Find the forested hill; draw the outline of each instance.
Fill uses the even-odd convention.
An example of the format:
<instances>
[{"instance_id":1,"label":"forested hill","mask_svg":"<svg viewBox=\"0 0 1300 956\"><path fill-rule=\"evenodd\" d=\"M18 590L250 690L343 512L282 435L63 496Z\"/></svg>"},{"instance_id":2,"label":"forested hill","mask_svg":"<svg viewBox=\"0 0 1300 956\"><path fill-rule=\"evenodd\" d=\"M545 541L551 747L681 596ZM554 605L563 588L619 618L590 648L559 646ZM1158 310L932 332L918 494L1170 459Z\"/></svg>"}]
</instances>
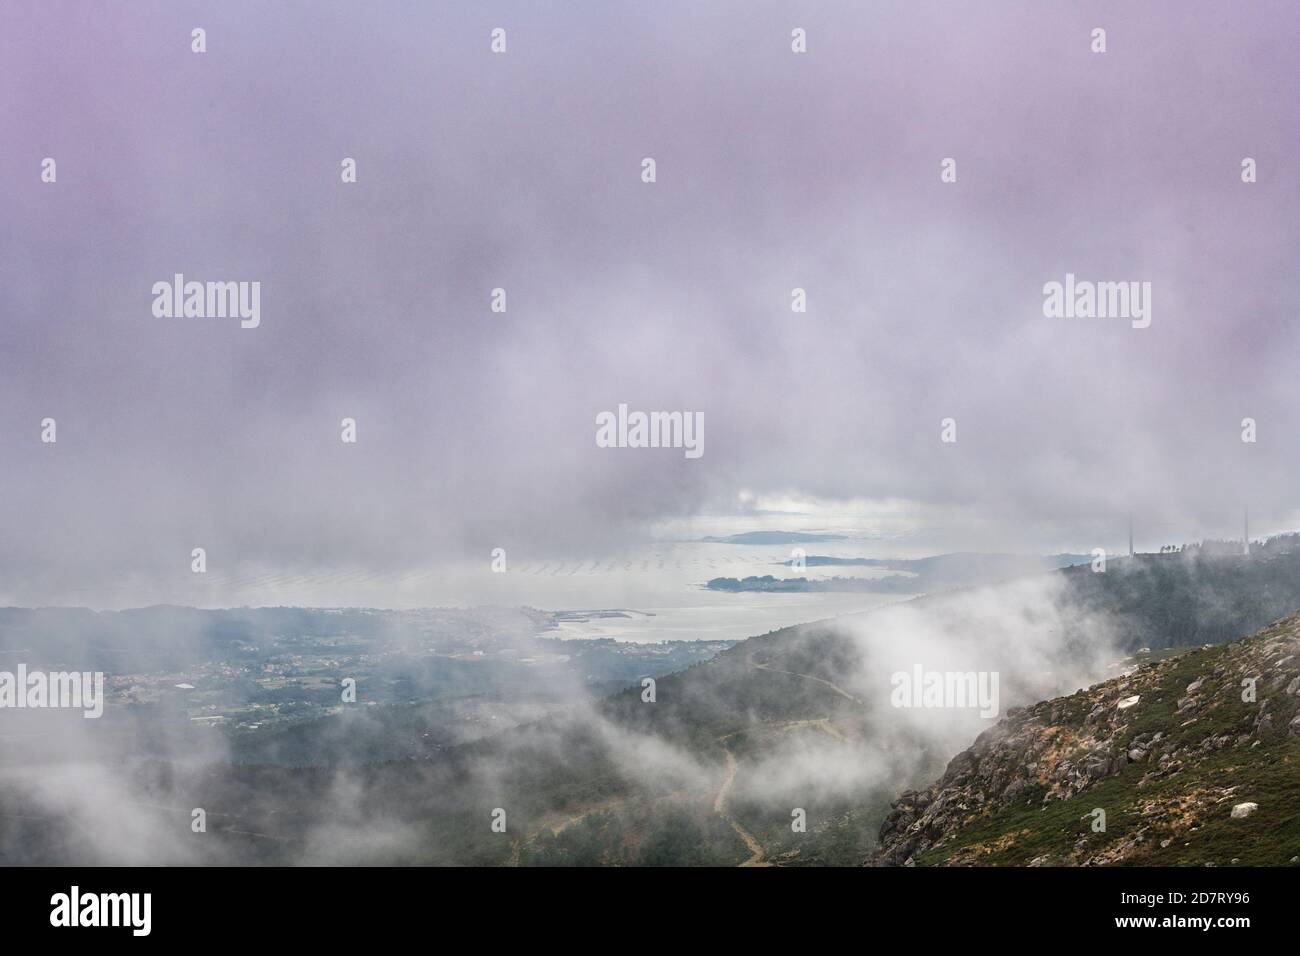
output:
<instances>
[{"instance_id":1,"label":"forested hill","mask_svg":"<svg viewBox=\"0 0 1300 956\"><path fill-rule=\"evenodd\" d=\"M1111 614L1128 648L1155 648L1222 642L1244 637L1300 608L1300 535L1286 535L1252 546L1252 554L1227 553L1212 547L1192 547L1175 553L1139 555L1110 562L1106 573L1095 573L1088 564L1060 570L1081 610Z\"/></svg>"},{"instance_id":2,"label":"forested hill","mask_svg":"<svg viewBox=\"0 0 1300 956\"><path fill-rule=\"evenodd\" d=\"M131 831L151 835L128 846L83 838L96 810L51 803L35 781L0 781L0 862L171 863L656 864L859 864L876 849L877 833L900 792L929 785L986 724L968 719L937 730L889 706L890 651L928 640L926 667L955 667L967 647L1003 675L1003 709L1049 699L1104 679L1095 666L1117 661L1110 637L1132 652L1240 639L1300 608L1300 555L1286 539L1246 556L1203 548L1110 561L1104 574L1083 566L978 589L938 594L860 615L789 628L749 639L698 665L658 678L652 703L639 682L591 707L578 698L545 718L476 741L408 759L301 766L187 762L186 753L141 759L142 742L86 779L87 795L104 786L131 796ZM314 731L364 750L386 705L381 703L321 720ZM187 806L208 810L209 830L201 841L190 836ZM1024 697L1034 685L1014 680L1044 677L1065 687ZM506 832L491 829L495 809L508 811ZM420 741L435 728L411 724L405 736ZM806 831L791 829L795 810L806 818ZM1135 734L1140 750L1160 728ZM418 709L405 716L408 723L427 719Z\"/></svg>"}]
</instances>

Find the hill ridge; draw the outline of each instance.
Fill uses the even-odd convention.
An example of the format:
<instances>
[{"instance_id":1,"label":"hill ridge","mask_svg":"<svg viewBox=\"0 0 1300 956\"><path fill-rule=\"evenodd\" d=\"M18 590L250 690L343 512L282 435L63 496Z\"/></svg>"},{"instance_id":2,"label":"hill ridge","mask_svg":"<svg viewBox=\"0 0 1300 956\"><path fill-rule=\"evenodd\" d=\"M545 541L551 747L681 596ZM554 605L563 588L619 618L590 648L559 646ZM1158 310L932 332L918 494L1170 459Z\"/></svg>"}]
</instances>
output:
<instances>
[{"instance_id":1,"label":"hill ridge","mask_svg":"<svg viewBox=\"0 0 1300 956\"><path fill-rule=\"evenodd\" d=\"M868 865L1287 865L1300 860L1300 633L1300 612L1276 621L1249 637L1141 665L1131 672L1070 695L1014 710L950 761L944 774L926 790L905 792L892 805ZM1234 816L1233 807L1255 803Z\"/></svg>"}]
</instances>

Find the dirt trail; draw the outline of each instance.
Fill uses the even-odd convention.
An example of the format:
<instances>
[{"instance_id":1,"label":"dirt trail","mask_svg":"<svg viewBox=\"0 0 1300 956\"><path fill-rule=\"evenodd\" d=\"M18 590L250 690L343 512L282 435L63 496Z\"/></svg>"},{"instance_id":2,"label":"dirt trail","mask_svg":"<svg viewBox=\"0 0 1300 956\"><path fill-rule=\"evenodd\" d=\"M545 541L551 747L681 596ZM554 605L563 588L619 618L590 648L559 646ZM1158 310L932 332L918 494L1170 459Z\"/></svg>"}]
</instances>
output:
<instances>
[{"instance_id":1,"label":"dirt trail","mask_svg":"<svg viewBox=\"0 0 1300 956\"><path fill-rule=\"evenodd\" d=\"M271 840L286 843L295 841L291 838L261 833L258 832L230 828L218 831L227 834L233 834Z\"/></svg>"},{"instance_id":2,"label":"dirt trail","mask_svg":"<svg viewBox=\"0 0 1300 956\"><path fill-rule=\"evenodd\" d=\"M752 834L727 812L726 801L737 772L738 764L734 756L727 747L727 741L733 735L726 735L718 739L725 749L726 759L727 775L715 798L714 809L732 828L749 849L751 856L739 866L768 866L773 865L765 859L765 851Z\"/></svg>"},{"instance_id":3,"label":"dirt trail","mask_svg":"<svg viewBox=\"0 0 1300 956\"><path fill-rule=\"evenodd\" d=\"M569 827L579 824L586 818L594 814L610 811L626 803L628 798L621 796L606 798L575 813L567 812L552 812L545 815L540 823L532 828L527 835L527 840L531 842L546 830L557 836Z\"/></svg>"},{"instance_id":4,"label":"dirt trail","mask_svg":"<svg viewBox=\"0 0 1300 956\"><path fill-rule=\"evenodd\" d=\"M746 846L752 855L739 866L772 866L762 846L753 835L727 811L727 800L738 770L738 762L727 746L727 741L734 735L730 734L719 738L726 756L726 776L715 798L713 810L727 822ZM618 797L602 802L575 815L565 814L547 821L526 836L528 840L534 839L547 827L557 834L569 826L577 823L592 813L607 809L622 802ZM823 684L839 695L855 703L861 704L860 700L831 681L811 675L783 670L758 663L747 657L746 662L754 668L801 678ZM848 742L844 734L831 723L829 718L779 722L776 726L813 726L839 742ZM521 843L517 839L513 844L510 865L519 866Z\"/></svg>"},{"instance_id":5,"label":"dirt trail","mask_svg":"<svg viewBox=\"0 0 1300 956\"><path fill-rule=\"evenodd\" d=\"M813 719L790 721L780 725L785 727L812 726L838 741L847 743L848 739L842 732L831 723L829 718Z\"/></svg>"},{"instance_id":6,"label":"dirt trail","mask_svg":"<svg viewBox=\"0 0 1300 956\"><path fill-rule=\"evenodd\" d=\"M715 813L726 816L726 801L727 795L733 783L739 765L731 752L727 750L725 754L726 760L727 775L716 796L713 809ZM726 737L718 738L725 748Z\"/></svg>"},{"instance_id":7,"label":"dirt trail","mask_svg":"<svg viewBox=\"0 0 1300 956\"><path fill-rule=\"evenodd\" d=\"M860 700L842 688L830 681L816 676L783 670L753 661L752 657L747 659L747 663L754 668L801 678L821 683L852 702L861 704Z\"/></svg>"},{"instance_id":8,"label":"dirt trail","mask_svg":"<svg viewBox=\"0 0 1300 956\"><path fill-rule=\"evenodd\" d=\"M714 803L714 811L727 821L751 852L751 857L740 866L771 866L762 847L750 832L743 827L727 810L727 799L734 782L738 767L736 759L727 746L727 742L734 734L717 738L725 750L727 775L716 796ZM831 681L811 675L787 671L756 662L750 657L746 657L747 663L754 668L815 681L828 687L836 693L857 704L861 704L860 700ZM782 722L775 726L814 726L839 742L847 742L847 738L826 718Z\"/></svg>"}]
</instances>

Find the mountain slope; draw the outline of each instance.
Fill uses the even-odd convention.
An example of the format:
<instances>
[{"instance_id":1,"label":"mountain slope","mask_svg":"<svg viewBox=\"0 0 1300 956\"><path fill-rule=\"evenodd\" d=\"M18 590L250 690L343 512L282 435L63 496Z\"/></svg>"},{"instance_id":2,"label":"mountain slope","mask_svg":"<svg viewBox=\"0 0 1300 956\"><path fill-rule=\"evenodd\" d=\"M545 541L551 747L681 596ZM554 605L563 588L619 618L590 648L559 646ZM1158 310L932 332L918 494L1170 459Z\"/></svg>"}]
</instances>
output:
<instances>
[{"instance_id":1,"label":"mountain slope","mask_svg":"<svg viewBox=\"0 0 1300 956\"><path fill-rule=\"evenodd\" d=\"M896 647L914 659L956 668L967 645L983 654L980 668L1001 671L1003 704L1025 703L1098 680L1116 670L1074 671L1072 657L1091 654L1089 623L1106 622L1116 648L1108 666L1129 650L1242 638L1300 605L1300 548L1260 547L1251 556L1184 553L1113 561L1105 574L1071 569L986 589L933 595L875 612L755 636L683 671L658 675L656 702L647 704L640 681L599 701L583 691L537 720L444 747L427 707L407 711L381 701L314 721L303 731L316 736L269 764L195 758L194 750L150 748L140 736L104 748L105 721L73 721L95 746L71 768L76 787L52 786L64 770L49 759L0 774L0 863L141 863L700 864L854 865L866 858L898 792L933 781L986 723L935 736L917 722L925 715L889 705L891 665L879 655ZM1050 644L1061 690L1014 686L1014 660L986 656L1000 646L1035 658ZM1081 816L1097 805L1089 799L1020 806L1030 824L1068 811L1074 837L1092 833ZM1285 793L1296 779L1294 753L1288 762L1252 764L1241 780ZM1262 809L1244 824L1282 827L1281 847L1292 847L1288 822L1271 816L1283 800L1249 795ZM1053 830L1037 853L1023 841L987 862L1030 862L1061 841ZM13 632L11 649L42 647L30 612L15 612L25 633ZM1082 759L1072 771L1111 786L1129 786L1124 771L1102 781ZM190 807L207 809L209 829L200 840L190 831ZM1107 803L1110 834L1125 832L1126 816ZM1282 738L1293 715L1275 710L1268 727ZM283 629L287 639L318 625L288 618ZM463 629L449 619L437 641L442 648ZM507 833L490 827L496 808L508 810ZM885 840L892 847L906 825L897 814ZM794 810L804 811L806 833L793 829ZM919 862L941 862L954 841ZM1008 626L1024 640L998 644ZM1254 752L1271 760L1278 753L1262 743ZM922 855L943 835L939 820ZM445 698L469 709L476 696ZM102 826L104 807L112 807L114 826ZM1228 745L1217 756L1235 758L1242 750ZM1197 676L1194 662L1177 693ZM410 756L389 759L410 741ZM1076 719L1066 706L1056 724ZM1224 862L1246 854L1216 853Z\"/></svg>"},{"instance_id":2,"label":"mountain slope","mask_svg":"<svg viewBox=\"0 0 1300 956\"><path fill-rule=\"evenodd\" d=\"M1293 614L1246 639L1143 665L1127 676L1012 713L951 761L941 779L923 792L908 792L896 801L880 832L881 846L868 862L878 865L1285 865L1300 862L1300 614ZM1105 831L1096 832L1097 810L1104 811Z\"/></svg>"}]
</instances>

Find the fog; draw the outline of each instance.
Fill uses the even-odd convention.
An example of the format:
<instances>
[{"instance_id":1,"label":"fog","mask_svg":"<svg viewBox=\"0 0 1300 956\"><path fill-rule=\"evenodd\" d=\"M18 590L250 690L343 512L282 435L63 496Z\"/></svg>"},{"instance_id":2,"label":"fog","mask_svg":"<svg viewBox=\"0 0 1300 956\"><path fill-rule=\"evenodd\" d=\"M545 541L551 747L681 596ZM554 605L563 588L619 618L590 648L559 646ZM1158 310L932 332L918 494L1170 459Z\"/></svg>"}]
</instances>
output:
<instances>
[{"instance_id":1,"label":"fog","mask_svg":"<svg viewBox=\"0 0 1300 956\"><path fill-rule=\"evenodd\" d=\"M0 54L10 73L0 100L9 147L0 159L0 201L11 227L0 238L0 433L5 461L0 603L126 607L162 600L216 607L265 602L248 582L306 579L323 605L336 574L382 575L364 604L409 602L394 581L507 551L519 561L605 559L643 548L666 522L713 514L754 518L762 500L871 505L851 521L863 535L890 531L886 503L901 505L927 550L1051 550L1122 543L1129 512L1147 541L1235 533L1247 503L1262 530L1294 526L1295 408L1297 182L1283 171L1297 151L1294 3L1258 3L1242 18L1212 2L1098 3L1071 13L1026 0L985 8L909 3L668 3L644 10L586 2L460 10L450 5L283 4L198 11L174 4L104 3L87 19L75 3L7 6L0 16ZM1042 286L1069 273L1088 279L1152 282L1152 325L1043 316ZM199 281L260 281L261 323L154 317L151 286L180 272ZM595 417L619 406L704 414L708 441L699 460L676 449L598 448ZM207 548L211 580L197 585L189 571L192 548ZM1110 52L1090 53L1089 30L1104 21ZM508 29L508 53L489 52L492 27ZM807 30L809 53L790 53L792 26ZM1258 182L1240 181L1242 157L1258 160ZM57 183L39 180L44 156L58 160ZM357 183L340 182L342 158L357 159ZM1258 443L1240 441L1242 418L1258 421ZM207 53L190 52L193 27L207 29ZM807 290L808 312L791 313L791 289ZM957 182L939 181L943 158L957 159ZM492 289L508 291L507 312L489 311ZM639 180L645 156L658 160L656 183ZM940 421L955 419L957 442L940 443ZM357 422L357 443L340 441L343 418ZM57 421L57 443L40 441L44 418Z\"/></svg>"},{"instance_id":2,"label":"fog","mask_svg":"<svg viewBox=\"0 0 1300 956\"><path fill-rule=\"evenodd\" d=\"M525 838L590 807L556 795L584 792L603 776L619 781L618 796L607 804L637 812L638 801L668 800L673 805L710 807L725 776L724 752L689 741L701 727L679 723L684 693L725 694L709 664L686 673L706 682L695 691L676 678L662 677L654 704L627 697L613 708L590 696L576 679L542 719L510 728L448 754L385 767L366 764L365 742L379 725L368 707L338 715L312 733L332 736L349 761L290 779L247 771L245 783L228 769L232 756L217 728L164 735L117 712L97 722L50 711L26 714L34 732L26 765L5 774L6 790L49 818L71 860L128 863L250 862L248 840L272 843L276 862L346 864L420 861L420 854L447 862L467 862L466 849L429 843L429 832L463 819L486 832L490 812L503 807ZM928 782L943 764L1013 707L1076 690L1114 673L1122 652L1108 616L1083 608L1061 574L1045 574L911 601L783 632L776 644L739 645L723 655L745 680L779 672L795 679L796 692L821 718L771 721L758 694L730 716L728 738L743 730L753 745L740 750L732 803L779 810L837 802L866 805ZM924 670L997 673L997 718L982 717L978 707L901 708L891 698L893 674ZM192 808L204 807L211 834L195 834L190 830Z\"/></svg>"}]
</instances>

